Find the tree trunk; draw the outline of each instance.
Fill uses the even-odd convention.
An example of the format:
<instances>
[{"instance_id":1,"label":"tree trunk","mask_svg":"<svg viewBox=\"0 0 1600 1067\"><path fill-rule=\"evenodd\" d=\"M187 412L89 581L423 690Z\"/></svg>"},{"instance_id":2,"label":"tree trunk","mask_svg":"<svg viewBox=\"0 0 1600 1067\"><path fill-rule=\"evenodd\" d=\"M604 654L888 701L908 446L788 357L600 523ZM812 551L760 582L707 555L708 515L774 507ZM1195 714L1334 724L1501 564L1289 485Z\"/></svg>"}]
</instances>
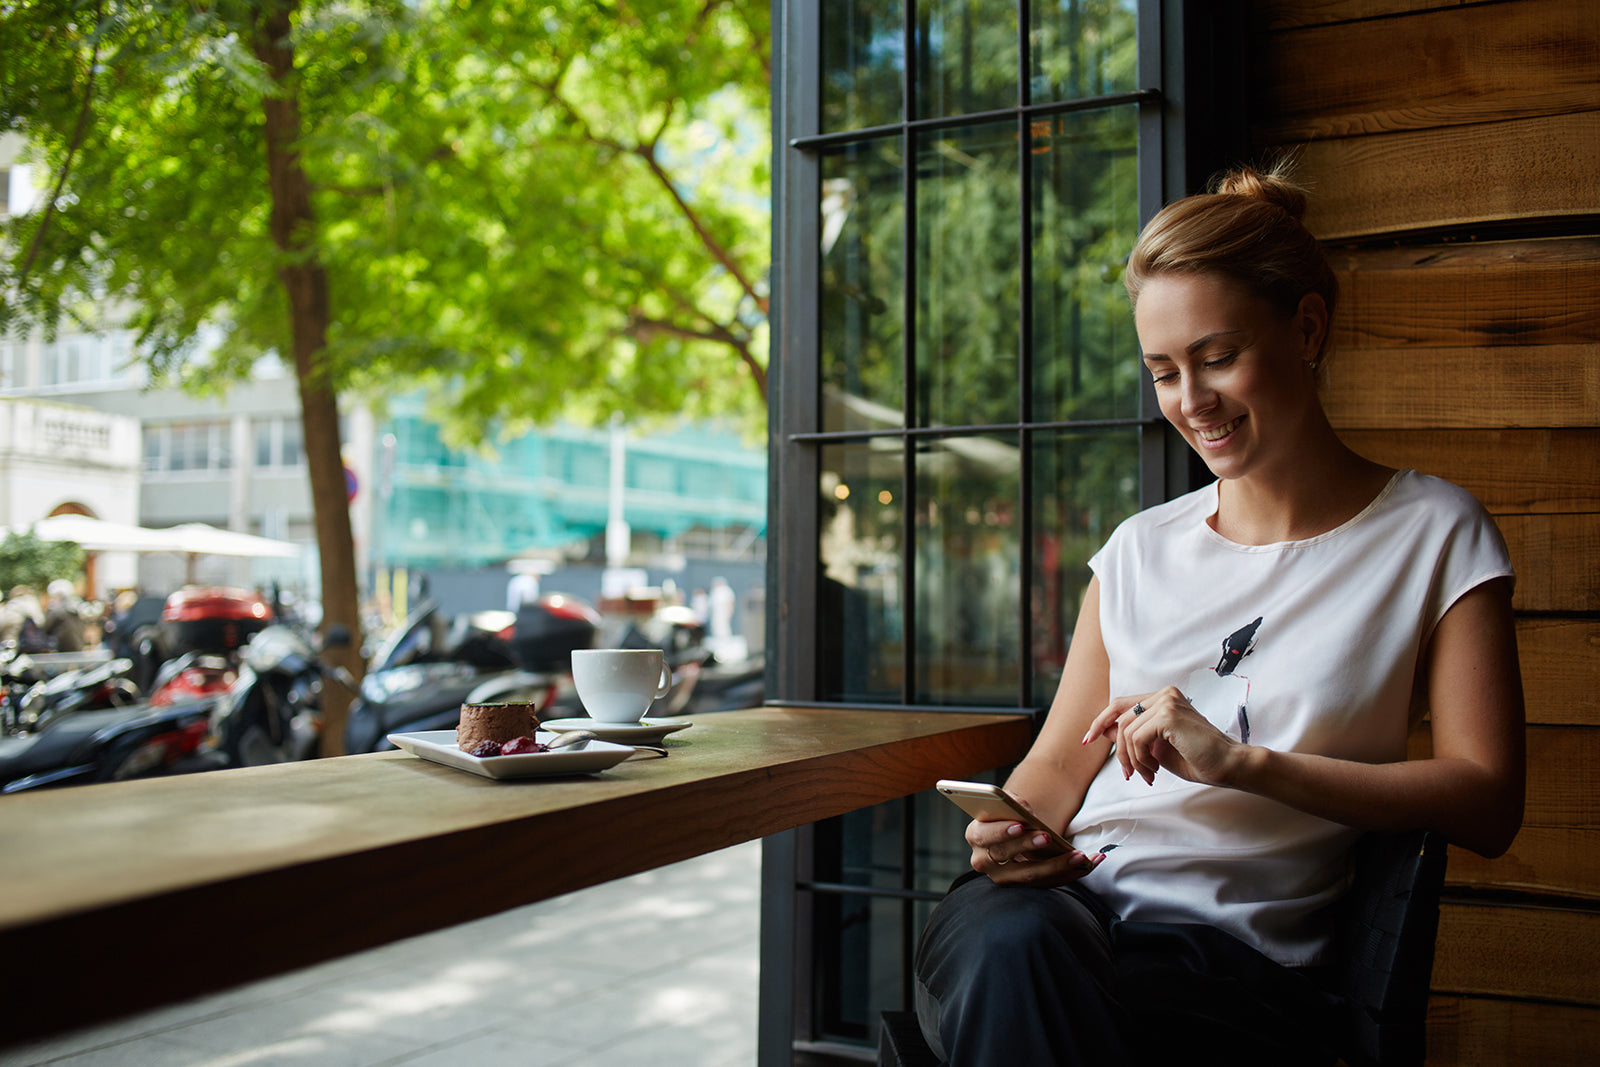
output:
<instances>
[{"instance_id":1,"label":"tree trunk","mask_svg":"<svg viewBox=\"0 0 1600 1067\"><path fill-rule=\"evenodd\" d=\"M301 123L290 31L298 0L275 3L268 0L255 27L253 48L279 90L264 101L267 174L271 200L271 229L274 242L285 257L280 273L288 298L294 363L300 392L305 453L308 469L321 569L322 635L335 625L345 627L352 638L349 649L330 650L325 657L359 674L361 637L359 602L352 533L341 448L338 403L335 386L320 364L330 316L327 278L311 242L315 227L309 184L297 151ZM322 754L341 755L350 696L341 686L329 682L322 691Z\"/></svg>"}]
</instances>

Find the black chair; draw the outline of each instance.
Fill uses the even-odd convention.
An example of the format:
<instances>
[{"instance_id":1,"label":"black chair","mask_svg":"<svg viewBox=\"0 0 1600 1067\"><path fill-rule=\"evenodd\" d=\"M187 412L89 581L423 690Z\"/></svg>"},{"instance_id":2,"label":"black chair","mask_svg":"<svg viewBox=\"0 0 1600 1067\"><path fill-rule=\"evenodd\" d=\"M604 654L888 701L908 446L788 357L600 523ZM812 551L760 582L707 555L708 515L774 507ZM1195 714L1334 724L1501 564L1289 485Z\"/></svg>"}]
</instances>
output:
<instances>
[{"instance_id":1,"label":"black chair","mask_svg":"<svg viewBox=\"0 0 1600 1067\"><path fill-rule=\"evenodd\" d=\"M1355 847L1355 881L1341 903L1335 927L1334 989L1344 1000L1344 1018L1333 1041L1344 1062L1354 1067L1409 1067L1423 1063L1426 1043L1426 1015L1446 860L1446 843L1440 834L1424 831L1367 834ZM879 1067L937 1067L940 1063L923 1038L914 1012L890 1011L882 1014L877 1059Z\"/></svg>"},{"instance_id":2,"label":"black chair","mask_svg":"<svg viewBox=\"0 0 1600 1067\"><path fill-rule=\"evenodd\" d=\"M1444 836L1430 831L1369 834L1357 844L1356 878L1342 905L1335 941L1336 990L1346 1000L1348 1046L1340 1050L1347 1062L1362 1067L1393 1067L1423 1063L1426 1043L1426 1017L1447 852Z\"/></svg>"}]
</instances>

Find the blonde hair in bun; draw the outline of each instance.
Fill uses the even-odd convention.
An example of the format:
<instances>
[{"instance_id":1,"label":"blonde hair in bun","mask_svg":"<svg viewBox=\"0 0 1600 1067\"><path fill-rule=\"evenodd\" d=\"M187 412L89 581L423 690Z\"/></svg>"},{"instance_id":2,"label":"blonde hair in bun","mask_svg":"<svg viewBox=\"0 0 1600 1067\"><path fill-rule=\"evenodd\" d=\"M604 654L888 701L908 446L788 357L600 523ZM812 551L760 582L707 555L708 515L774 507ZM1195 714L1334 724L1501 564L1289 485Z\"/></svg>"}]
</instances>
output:
<instances>
[{"instance_id":1,"label":"blonde hair in bun","mask_svg":"<svg viewBox=\"0 0 1600 1067\"><path fill-rule=\"evenodd\" d=\"M1284 314L1294 313L1305 294L1318 293L1325 301L1330 320L1338 299L1338 284L1321 245L1302 224L1307 202L1305 190L1291 178L1292 162L1283 159L1261 171L1246 165L1216 177L1206 193L1189 196L1162 209L1144 228L1131 254L1123 280L1131 301L1136 305L1140 291L1150 278L1168 273L1228 275L1274 304Z\"/></svg>"},{"instance_id":2,"label":"blonde hair in bun","mask_svg":"<svg viewBox=\"0 0 1600 1067\"><path fill-rule=\"evenodd\" d=\"M1217 175L1212 181L1210 193L1241 196L1276 205L1298 222L1303 219L1307 201L1305 190L1291 177L1291 165L1281 162L1263 173L1247 166Z\"/></svg>"}]
</instances>

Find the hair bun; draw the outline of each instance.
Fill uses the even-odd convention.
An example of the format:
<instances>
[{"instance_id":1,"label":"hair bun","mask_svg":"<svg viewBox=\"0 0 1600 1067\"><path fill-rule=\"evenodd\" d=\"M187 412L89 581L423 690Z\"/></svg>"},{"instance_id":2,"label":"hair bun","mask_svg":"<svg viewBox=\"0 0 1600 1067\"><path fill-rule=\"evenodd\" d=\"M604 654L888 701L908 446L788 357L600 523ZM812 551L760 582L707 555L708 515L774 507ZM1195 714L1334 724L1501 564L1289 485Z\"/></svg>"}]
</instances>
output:
<instances>
[{"instance_id":1,"label":"hair bun","mask_svg":"<svg viewBox=\"0 0 1600 1067\"><path fill-rule=\"evenodd\" d=\"M1291 178L1289 165L1281 163L1264 172L1248 166L1243 166L1221 175L1214 183L1213 191L1220 194L1241 196L1275 205L1297 221L1303 220L1307 202L1305 190Z\"/></svg>"}]
</instances>

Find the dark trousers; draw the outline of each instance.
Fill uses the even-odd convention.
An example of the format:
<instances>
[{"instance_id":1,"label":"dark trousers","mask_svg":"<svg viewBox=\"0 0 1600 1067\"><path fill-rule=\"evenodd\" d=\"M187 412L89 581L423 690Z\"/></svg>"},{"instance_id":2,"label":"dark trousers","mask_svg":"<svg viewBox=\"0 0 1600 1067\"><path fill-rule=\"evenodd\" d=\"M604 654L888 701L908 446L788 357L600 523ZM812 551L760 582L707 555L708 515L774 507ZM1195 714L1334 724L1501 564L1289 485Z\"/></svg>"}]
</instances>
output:
<instances>
[{"instance_id":1,"label":"dark trousers","mask_svg":"<svg viewBox=\"0 0 1600 1067\"><path fill-rule=\"evenodd\" d=\"M917 1012L930 1046L952 1067L1045 1067L1070 1064L1189 1063L1269 1064L1279 1067L1330 1063L1338 999L1323 989L1312 971L1282 967L1228 934L1206 925L1122 921L1081 885L1058 889L1000 888L974 872L959 879L934 912L918 943L915 966Z\"/></svg>"}]
</instances>

